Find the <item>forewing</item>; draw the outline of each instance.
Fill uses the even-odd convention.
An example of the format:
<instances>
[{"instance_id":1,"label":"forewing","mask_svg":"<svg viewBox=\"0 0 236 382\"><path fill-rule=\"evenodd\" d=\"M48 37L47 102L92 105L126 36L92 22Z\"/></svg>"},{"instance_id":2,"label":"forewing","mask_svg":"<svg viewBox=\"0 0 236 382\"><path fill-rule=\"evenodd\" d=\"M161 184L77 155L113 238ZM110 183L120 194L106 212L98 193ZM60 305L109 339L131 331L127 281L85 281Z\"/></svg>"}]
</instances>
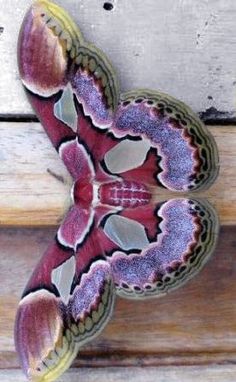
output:
<instances>
[{"instance_id":1,"label":"forewing","mask_svg":"<svg viewBox=\"0 0 236 382\"><path fill-rule=\"evenodd\" d=\"M76 355L76 351L69 328L69 319L66 306L70 292L70 287L69 283L72 283L74 277L73 272L75 265L74 253L69 249L64 248L55 240L45 253L35 270L25 290L18 308L15 325L15 341L16 347L20 360L21 366L29 380L37 381L46 380L52 380L62 373L70 364Z\"/></svg>"},{"instance_id":2,"label":"forewing","mask_svg":"<svg viewBox=\"0 0 236 382\"><path fill-rule=\"evenodd\" d=\"M29 380L38 381L54 380L68 368L76 356L79 348L98 334L109 320L114 303L115 295L110 265L106 262L102 251L97 243L96 231L86 227L85 212L75 207L68 214L58 232L57 237L53 243L48 249L35 270L25 290L17 312L15 327L15 343L22 367Z\"/></svg>"},{"instance_id":3,"label":"forewing","mask_svg":"<svg viewBox=\"0 0 236 382\"><path fill-rule=\"evenodd\" d=\"M115 111L117 107L119 95L119 87L114 70L105 54L93 45L84 41L80 31L68 14L62 8L47 0L37 0L30 8L24 19L18 41L18 61L20 76L25 87L29 99L38 117L57 151L63 143L76 138L78 131L79 142L85 145L93 159L99 177L104 179L103 170L99 171L97 164L103 159L105 152L114 146L117 142L107 136L107 129L112 123Z\"/></svg>"},{"instance_id":4,"label":"forewing","mask_svg":"<svg viewBox=\"0 0 236 382\"><path fill-rule=\"evenodd\" d=\"M80 46L83 42L83 38L80 31L68 14L60 7L48 0L38 0L32 4L24 19L18 41L18 63L20 76L24 85L31 104L53 144L57 149L63 141L74 138L76 129L77 119L76 112L73 103L73 95L69 85L68 74L72 61L77 54Z\"/></svg>"}]
</instances>

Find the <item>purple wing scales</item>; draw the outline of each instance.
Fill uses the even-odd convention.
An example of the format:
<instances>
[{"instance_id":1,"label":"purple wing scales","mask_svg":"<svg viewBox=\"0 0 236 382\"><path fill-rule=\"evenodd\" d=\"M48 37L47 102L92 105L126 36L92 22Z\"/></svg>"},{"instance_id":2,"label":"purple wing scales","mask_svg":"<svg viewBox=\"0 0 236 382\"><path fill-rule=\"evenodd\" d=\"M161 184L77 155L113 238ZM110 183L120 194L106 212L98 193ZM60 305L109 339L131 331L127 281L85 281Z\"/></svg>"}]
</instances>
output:
<instances>
[{"instance_id":1,"label":"purple wing scales","mask_svg":"<svg viewBox=\"0 0 236 382\"><path fill-rule=\"evenodd\" d=\"M104 232L117 246L110 251L106 251L117 288L117 293L123 297L138 298L157 296L162 295L182 285L201 269L214 250L216 243L218 231L218 221L214 209L207 203L198 200L182 199L173 199L157 206L143 207L135 209L122 211L116 219L112 216L108 216L104 225ZM181 224L176 223L181 220Z\"/></svg>"},{"instance_id":2,"label":"purple wing scales","mask_svg":"<svg viewBox=\"0 0 236 382\"><path fill-rule=\"evenodd\" d=\"M198 118L186 105L170 96L157 92L138 90L124 94L121 98L121 102L116 113L112 127L113 134L118 137L124 137L128 134L134 137L140 137L149 141L151 147L156 148L159 159L159 164L161 171L158 170L156 175L150 173L150 180L155 175L158 182L168 189L175 191L183 191L199 189L208 187L215 179L218 174L219 164L218 156L216 146L214 140Z\"/></svg>"},{"instance_id":3,"label":"purple wing scales","mask_svg":"<svg viewBox=\"0 0 236 382\"><path fill-rule=\"evenodd\" d=\"M70 79L73 91L77 100L82 106L84 115L91 118L93 125L101 129L105 129L111 126L113 118L114 112L117 106L119 94L118 90L119 86L112 66L105 54L93 45L91 44L84 44L84 46L80 47L75 61L76 63L71 73Z\"/></svg>"},{"instance_id":4,"label":"purple wing scales","mask_svg":"<svg viewBox=\"0 0 236 382\"><path fill-rule=\"evenodd\" d=\"M86 254L87 259L78 249L78 254L81 258L81 260L77 262L75 284L72 296L69 303L69 309L71 313L72 324L71 329L76 340L78 339L79 346L81 346L88 341L98 335L110 319L113 309L115 298L113 278L109 264L105 260L92 257L95 251L93 247L91 252Z\"/></svg>"}]
</instances>

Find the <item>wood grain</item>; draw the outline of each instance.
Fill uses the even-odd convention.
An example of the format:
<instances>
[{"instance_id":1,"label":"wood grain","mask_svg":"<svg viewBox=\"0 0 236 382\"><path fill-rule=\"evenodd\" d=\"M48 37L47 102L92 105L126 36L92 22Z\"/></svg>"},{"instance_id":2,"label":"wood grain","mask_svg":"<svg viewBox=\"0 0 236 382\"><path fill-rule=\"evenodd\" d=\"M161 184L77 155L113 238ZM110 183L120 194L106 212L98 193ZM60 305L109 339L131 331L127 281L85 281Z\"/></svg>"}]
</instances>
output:
<instances>
[{"instance_id":1,"label":"wood grain","mask_svg":"<svg viewBox=\"0 0 236 382\"><path fill-rule=\"evenodd\" d=\"M62 162L50 143L48 138L39 123L0 123L0 222L0 226L31 226L58 225L61 221L70 204L70 192L72 181ZM206 197L215 205L218 210L222 225L232 225L236 223L236 128L232 126L216 126L209 128L216 139L220 152L220 163L221 169L219 178L209 191L195 195ZM156 189L156 200L158 201L180 195Z\"/></svg>"},{"instance_id":2,"label":"wood grain","mask_svg":"<svg viewBox=\"0 0 236 382\"><path fill-rule=\"evenodd\" d=\"M163 298L139 302L134 302L122 299L118 299L112 319L100 336L82 349L74 366L142 366L220 364L235 363L236 359L236 264L235 260L236 246L236 227L224 227L221 231L218 247L215 254L200 274L191 281L184 287ZM33 269L55 233L54 229L15 229L0 229L1 256L0 277L1 282L0 303L0 368L15 368L19 366L14 350L13 335L14 316L19 299L25 285Z\"/></svg>"},{"instance_id":3,"label":"wood grain","mask_svg":"<svg viewBox=\"0 0 236 382\"><path fill-rule=\"evenodd\" d=\"M185 101L197 112L205 112L205 117L226 118L235 117L236 75L235 67L236 57L236 0L213 0L205 1L167 0L163 1L151 0L145 0L145 6L143 0L116 0L112 11L107 11L103 9L104 0L57 0L58 4L63 5L73 16L80 26L87 40L91 41L105 51L115 66L123 91L139 87L159 89ZM0 0L0 18L1 22L0 43L0 68L0 114L17 115L32 114L31 108L23 93L18 74L16 59L16 49L18 32L24 15L32 0ZM9 83L11 88L9 92Z\"/></svg>"},{"instance_id":4,"label":"wood grain","mask_svg":"<svg viewBox=\"0 0 236 382\"><path fill-rule=\"evenodd\" d=\"M58 224L61 220L70 203L70 190L72 183L70 176L40 125L33 123L0 123L0 162L1 166L0 171L0 225L50 225Z\"/></svg>"},{"instance_id":5,"label":"wood grain","mask_svg":"<svg viewBox=\"0 0 236 382\"><path fill-rule=\"evenodd\" d=\"M179 368L175 367L143 368L138 367L126 368L116 368L114 367L101 369L85 368L79 370L71 370L65 373L62 377L58 379L58 382L107 382L122 382L126 380L130 382L164 382L168 381L175 382L223 382L235 382L236 365L228 365L220 366L216 365L209 367L183 367ZM0 373L1 382L25 382L26 380L22 373L17 370L2 370Z\"/></svg>"}]
</instances>

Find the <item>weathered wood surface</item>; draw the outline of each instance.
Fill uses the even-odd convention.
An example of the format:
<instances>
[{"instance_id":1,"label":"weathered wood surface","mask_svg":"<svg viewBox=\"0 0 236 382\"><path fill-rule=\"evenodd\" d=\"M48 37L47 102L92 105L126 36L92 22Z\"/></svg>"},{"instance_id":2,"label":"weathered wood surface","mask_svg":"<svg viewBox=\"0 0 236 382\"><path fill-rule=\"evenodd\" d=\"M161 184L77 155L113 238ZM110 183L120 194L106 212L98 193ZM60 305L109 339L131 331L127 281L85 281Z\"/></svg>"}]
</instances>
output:
<instances>
[{"instance_id":1,"label":"weathered wood surface","mask_svg":"<svg viewBox=\"0 0 236 382\"><path fill-rule=\"evenodd\" d=\"M40 125L33 123L0 123L0 225L45 225L58 224L67 209L70 202L70 190L72 182L70 176L52 145Z\"/></svg>"},{"instance_id":2,"label":"weathered wood surface","mask_svg":"<svg viewBox=\"0 0 236 382\"><path fill-rule=\"evenodd\" d=\"M163 298L139 302L118 299L113 317L101 335L81 350L75 366L136 366L189 365L210 364L219 363L224 364L235 363L236 357L236 267L235 256L236 250L235 227L224 227L221 232L216 253L205 267L202 272L184 287ZM0 229L1 257L0 278L1 282L0 305L0 368L18 368L18 363L13 344L13 329L15 312L20 295L35 265L55 233L55 229L15 229Z\"/></svg>"},{"instance_id":3,"label":"weathered wood surface","mask_svg":"<svg viewBox=\"0 0 236 382\"><path fill-rule=\"evenodd\" d=\"M232 365L219 366L206 367L180 367L182 368L172 367L146 368L134 367L126 369L122 368L106 368L102 369L86 368L79 370L70 370L57 381L60 382L120 382L128 381L131 382L164 382L168 381L173 382L222 382L235 382L236 366ZM0 373L1 382L25 382L25 378L21 372L16 370L12 371L6 370L2 370Z\"/></svg>"},{"instance_id":4,"label":"weathered wood surface","mask_svg":"<svg viewBox=\"0 0 236 382\"><path fill-rule=\"evenodd\" d=\"M119 0L111 1L114 5L113 11L107 11L103 9L104 0L56 0L67 9L68 9L80 26L86 38L96 44L107 53L114 64L121 83L122 90L127 90L136 87L151 87L170 93L188 103L196 112L204 112L206 118L231 118L235 116L236 73L235 69L236 55L236 0L211 0L207 1L167 0L163 1L159 0ZM24 14L33 0L0 0L0 68L0 115L32 114L32 111L23 93L18 74L16 60L16 48L18 31Z\"/></svg>"},{"instance_id":5,"label":"weathered wood surface","mask_svg":"<svg viewBox=\"0 0 236 382\"><path fill-rule=\"evenodd\" d=\"M1 179L0 186L0 225L22 225L29 226L55 225L59 224L70 203L70 190L72 181L62 162L49 141L40 124L36 123L0 123L0 175ZM209 128L216 139L219 148L221 169L219 178L209 191L195 195L207 197L216 207L219 212L221 223L228 225L236 224L236 128L228 126L222 127L217 126ZM164 200L175 195L157 188L156 195L157 201Z\"/></svg>"}]
</instances>

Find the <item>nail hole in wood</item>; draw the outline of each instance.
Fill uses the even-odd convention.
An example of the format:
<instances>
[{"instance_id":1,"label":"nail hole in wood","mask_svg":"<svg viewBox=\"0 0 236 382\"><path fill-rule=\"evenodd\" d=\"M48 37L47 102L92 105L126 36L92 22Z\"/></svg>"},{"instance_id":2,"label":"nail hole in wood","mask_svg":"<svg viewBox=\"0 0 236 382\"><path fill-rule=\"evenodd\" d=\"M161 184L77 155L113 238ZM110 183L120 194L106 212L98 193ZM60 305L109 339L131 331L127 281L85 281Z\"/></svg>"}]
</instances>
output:
<instances>
[{"instance_id":1,"label":"nail hole in wood","mask_svg":"<svg viewBox=\"0 0 236 382\"><path fill-rule=\"evenodd\" d=\"M111 11L113 8L113 4L112 4L109 2L105 2L103 6L104 9L108 11Z\"/></svg>"}]
</instances>

